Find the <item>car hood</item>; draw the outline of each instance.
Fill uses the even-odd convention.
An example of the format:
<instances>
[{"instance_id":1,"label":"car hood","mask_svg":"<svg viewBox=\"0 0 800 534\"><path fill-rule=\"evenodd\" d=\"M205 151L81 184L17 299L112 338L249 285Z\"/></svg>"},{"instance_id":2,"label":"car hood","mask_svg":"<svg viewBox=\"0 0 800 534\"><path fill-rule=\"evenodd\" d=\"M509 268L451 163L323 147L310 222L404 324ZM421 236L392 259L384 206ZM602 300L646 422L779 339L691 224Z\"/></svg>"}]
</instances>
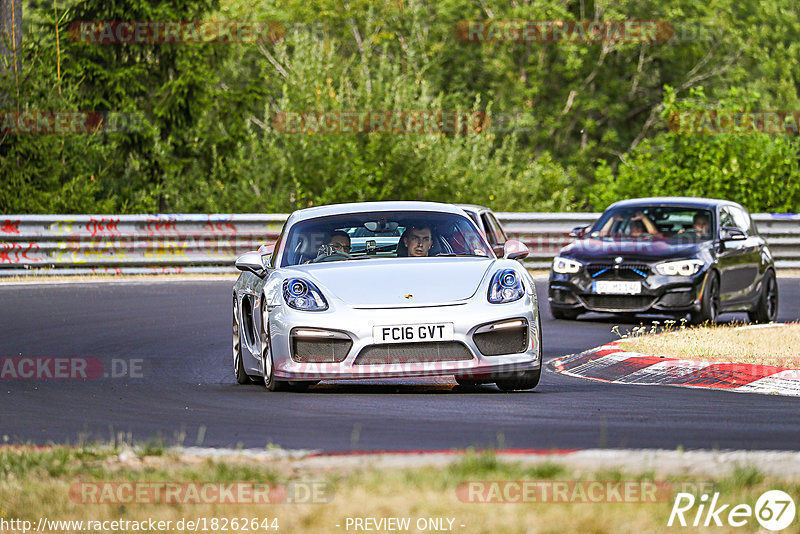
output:
<instances>
[{"instance_id":1,"label":"car hood","mask_svg":"<svg viewBox=\"0 0 800 534\"><path fill-rule=\"evenodd\" d=\"M664 239L643 240L586 238L577 240L562 249L561 254L582 261L595 261L599 262L610 261L617 257L621 257L626 261L635 261L652 262L664 259L674 259L694 257L710 246L709 242L674 242Z\"/></svg>"},{"instance_id":2,"label":"car hood","mask_svg":"<svg viewBox=\"0 0 800 534\"><path fill-rule=\"evenodd\" d=\"M454 303L471 298L476 292L487 272L496 260L488 258L456 257L440 258L401 258L356 260L294 266L288 270L304 275L317 284L326 297L334 297L353 307L410 307Z\"/></svg>"}]
</instances>

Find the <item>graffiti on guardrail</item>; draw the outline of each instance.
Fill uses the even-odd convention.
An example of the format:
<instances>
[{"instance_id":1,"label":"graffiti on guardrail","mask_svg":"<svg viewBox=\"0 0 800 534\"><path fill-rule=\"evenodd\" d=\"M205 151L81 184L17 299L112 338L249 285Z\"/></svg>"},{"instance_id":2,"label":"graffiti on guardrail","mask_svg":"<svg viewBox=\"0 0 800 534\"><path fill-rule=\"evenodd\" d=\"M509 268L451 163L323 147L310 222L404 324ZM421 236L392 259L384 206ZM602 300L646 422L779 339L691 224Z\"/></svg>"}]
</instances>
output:
<instances>
[{"instance_id":1,"label":"graffiti on guardrail","mask_svg":"<svg viewBox=\"0 0 800 534\"><path fill-rule=\"evenodd\" d=\"M90 234L91 236L95 236L99 234L108 235L120 234L118 227L120 219L100 218L99 220L92 217L86 225L86 229Z\"/></svg>"},{"instance_id":2,"label":"graffiti on guardrail","mask_svg":"<svg viewBox=\"0 0 800 534\"><path fill-rule=\"evenodd\" d=\"M0 264L5 263L17 264L24 260L28 262L37 262L42 260L40 258L30 257L27 255L39 249L38 243L27 243L27 248L24 244L14 243L0 243Z\"/></svg>"},{"instance_id":3,"label":"graffiti on guardrail","mask_svg":"<svg viewBox=\"0 0 800 534\"><path fill-rule=\"evenodd\" d=\"M7 219L0 226L0 232L12 234L20 234L19 228L20 220L14 221Z\"/></svg>"},{"instance_id":4,"label":"graffiti on guardrail","mask_svg":"<svg viewBox=\"0 0 800 534\"><path fill-rule=\"evenodd\" d=\"M18 263L24 260L36 262L41 260L37 258L31 258L28 254L32 253L39 249L39 246L35 243L28 243L24 244L14 243L0 243L1 250L0 251L0 262Z\"/></svg>"},{"instance_id":5,"label":"graffiti on guardrail","mask_svg":"<svg viewBox=\"0 0 800 534\"><path fill-rule=\"evenodd\" d=\"M236 233L238 228L230 222L207 222L203 227L211 232L231 232Z\"/></svg>"},{"instance_id":6,"label":"graffiti on guardrail","mask_svg":"<svg viewBox=\"0 0 800 534\"><path fill-rule=\"evenodd\" d=\"M144 225L144 229L149 235L161 234L169 232L178 232L175 219L165 219L159 216L154 217L148 217Z\"/></svg>"},{"instance_id":7,"label":"graffiti on guardrail","mask_svg":"<svg viewBox=\"0 0 800 534\"><path fill-rule=\"evenodd\" d=\"M232 271L235 258L246 252L274 244L287 216L282 214L244 215L232 214L54 215L29 215L7 214L0 221L0 275L54 272L68 270L84 273L138 273L223 272ZM566 246L574 240L567 234L573 227L593 222L600 214L578 213L499 213L498 217L510 238L520 239L531 250L525 265L544 267ZM796 214L753 214L759 230L769 241L780 268L800 265L800 217ZM610 242L607 246L616 247L617 243Z\"/></svg>"}]
</instances>

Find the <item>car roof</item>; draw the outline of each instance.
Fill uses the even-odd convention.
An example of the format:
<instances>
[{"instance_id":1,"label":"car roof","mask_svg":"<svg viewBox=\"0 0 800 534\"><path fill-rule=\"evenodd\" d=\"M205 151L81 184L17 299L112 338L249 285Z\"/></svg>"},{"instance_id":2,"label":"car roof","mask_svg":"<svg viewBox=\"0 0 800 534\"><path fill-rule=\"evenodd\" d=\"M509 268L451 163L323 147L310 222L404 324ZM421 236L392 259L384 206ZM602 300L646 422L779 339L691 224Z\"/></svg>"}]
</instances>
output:
<instances>
[{"instance_id":1,"label":"car roof","mask_svg":"<svg viewBox=\"0 0 800 534\"><path fill-rule=\"evenodd\" d=\"M714 208L725 205L729 205L742 206L736 202L718 199L694 197L649 197L645 198L641 198L621 200L610 205L605 209L625 207L654 206L672 206L691 207Z\"/></svg>"},{"instance_id":2,"label":"car roof","mask_svg":"<svg viewBox=\"0 0 800 534\"><path fill-rule=\"evenodd\" d=\"M315 218L352 213L379 211L425 211L463 215L462 211L452 204L417 201L378 201L376 202L361 202L325 205L298 210L292 213L287 221L287 224Z\"/></svg>"},{"instance_id":3,"label":"car roof","mask_svg":"<svg viewBox=\"0 0 800 534\"><path fill-rule=\"evenodd\" d=\"M470 211L475 213L479 213L483 211L491 211L490 209L484 206L472 204L454 204L465 211Z\"/></svg>"}]
</instances>

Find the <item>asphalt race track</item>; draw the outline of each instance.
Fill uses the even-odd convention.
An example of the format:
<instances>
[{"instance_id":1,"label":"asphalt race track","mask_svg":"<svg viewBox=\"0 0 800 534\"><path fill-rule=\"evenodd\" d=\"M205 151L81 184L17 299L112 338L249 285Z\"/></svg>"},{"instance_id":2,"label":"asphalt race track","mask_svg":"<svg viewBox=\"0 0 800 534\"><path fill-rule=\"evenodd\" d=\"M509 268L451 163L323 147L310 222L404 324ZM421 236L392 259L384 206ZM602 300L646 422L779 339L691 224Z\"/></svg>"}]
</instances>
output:
<instances>
[{"instance_id":1,"label":"asphalt race track","mask_svg":"<svg viewBox=\"0 0 800 534\"><path fill-rule=\"evenodd\" d=\"M0 379L0 438L8 443L74 443L81 439L108 440L121 433L139 442L159 437L166 443L220 447L262 448L271 443L282 447L336 451L367 450L434 450L473 447L555 449L608 448L765 449L800 450L800 399L783 397L660 386L626 386L566 377L546 370L536 390L507 394L487 385L476 392L460 390L450 378L390 381L324 383L306 393L267 393L262 386L238 386L233 379L230 343L230 300L232 281L184 281L42 285L0 285L0 357L84 357L101 359L106 370L133 365L138 377L67 380ZM574 322L553 320L544 305L543 320L545 361L584 350L617 338L610 330L619 320L611 316L587 315ZM800 320L800 278L781 278L779 321ZM538 284L540 302L545 302L546 282ZM743 319L744 315L725 315L722 320Z\"/></svg>"}]
</instances>

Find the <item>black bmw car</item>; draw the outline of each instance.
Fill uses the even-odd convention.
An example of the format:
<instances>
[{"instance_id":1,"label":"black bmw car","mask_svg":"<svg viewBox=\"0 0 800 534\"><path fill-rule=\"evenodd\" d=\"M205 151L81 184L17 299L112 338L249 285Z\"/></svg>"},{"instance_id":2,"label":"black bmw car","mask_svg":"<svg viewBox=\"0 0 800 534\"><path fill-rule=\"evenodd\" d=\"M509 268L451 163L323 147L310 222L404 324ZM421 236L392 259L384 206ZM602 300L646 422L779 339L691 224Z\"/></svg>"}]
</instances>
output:
<instances>
[{"instance_id":1,"label":"black bmw car","mask_svg":"<svg viewBox=\"0 0 800 534\"><path fill-rule=\"evenodd\" d=\"M570 235L576 239L555 258L550 272L549 301L552 314L556 319L575 319L579 314L589 311L633 314L652 313L682 317L689 313L693 323L715 322L721 312L747 312L752 322L775 321L778 305L778 290L773 257L765 240L761 238L747 210L737 203L712 199L668 197L625 200L612 204L593 225L574 229Z\"/></svg>"}]
</instances>

